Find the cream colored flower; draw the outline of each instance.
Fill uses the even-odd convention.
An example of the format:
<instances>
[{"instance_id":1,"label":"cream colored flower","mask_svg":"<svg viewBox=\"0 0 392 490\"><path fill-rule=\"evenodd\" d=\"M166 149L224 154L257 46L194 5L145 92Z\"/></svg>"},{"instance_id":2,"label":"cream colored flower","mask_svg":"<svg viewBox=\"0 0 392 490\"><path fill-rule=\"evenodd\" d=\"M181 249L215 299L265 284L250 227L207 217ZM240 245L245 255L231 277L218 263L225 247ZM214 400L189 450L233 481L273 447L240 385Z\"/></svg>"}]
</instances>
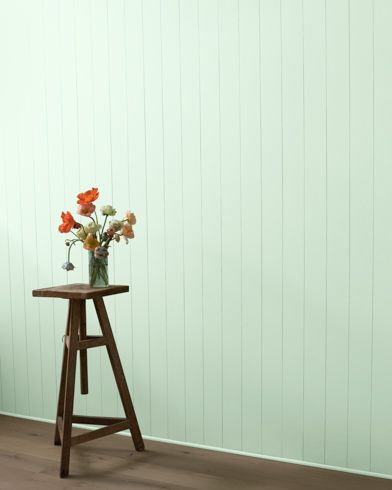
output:
<instances>
[{"instance_id":1,"label":"cream colored flower","mask_svg":"<svg viewBox=\"0 0 392 490\"><path fill-rule=\"evenodd\" d=\"M85 227L81 226L76 232L76 234L81 241L85 240L87 236L87 232L85 231Z\"/></svg>"},{"instance_id":2,"label":"cream colored flower","mask_svg":"<svg viewBox=\"0 0 392 490\"><path fill-rule=\"evenodd\" d=\"M101 226L101 225L92 221L85 225L84 228L85 232L88 234L90 233L94 235L96 233L100 230Z\"/></svg>"},{"instance_id":3,"label":"cream colored flower","mask_svg":"<svg viewBox=\"0 0 392 490\"><path fill-rule=\"evenodd\" d=\"M116 210L113 206L109 205L106 205L101 207L101 211L102 215L107 216L113 216L115 215L117 211Z\"/></svg>"}]
</instances>

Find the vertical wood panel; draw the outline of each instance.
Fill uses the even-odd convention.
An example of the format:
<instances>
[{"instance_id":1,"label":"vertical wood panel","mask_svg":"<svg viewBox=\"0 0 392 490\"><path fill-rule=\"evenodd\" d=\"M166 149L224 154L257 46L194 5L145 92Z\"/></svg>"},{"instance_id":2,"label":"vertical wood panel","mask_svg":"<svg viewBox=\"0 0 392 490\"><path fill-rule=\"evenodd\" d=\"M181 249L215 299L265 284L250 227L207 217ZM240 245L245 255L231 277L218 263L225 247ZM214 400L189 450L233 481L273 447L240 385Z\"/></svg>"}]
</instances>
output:
<instances>
[{"instance_id":1,"label":"vertical wood panel","mask_svg":"<svg viewBox=\"0 0 392 490\"><path fill-rule=\"evenodd\" d=\"M0 181L1 188L0 197L1 208L6 212L0 213L1 239L4 249L4 256L6 261L6 265L4 269L4 282L1 283L0 308L1 317L3 317L4 327L1 331L1 338L0 347L1 351L2 399L2 409L11 412L16 412L15 387L14 359L11 298L10 269L10 239L8 231L8 212L9 206L6 195L7 187L7 181L6 177L7 173L8 135L7 131L8 125L8 118L10 111L10 105L11 83L9 71L7 70L4 77L1 77L1 104L3 117L0 118L1 125L0 126L1 169L3 177ZM10 10L3 3L1 6L0 27L0 49L1 57L8 69L9 63L9 45L7 27L14 23Z\"/></svg>"},{"instance_id":2,"label":"vertical wood panel","mask_svg":"<svg viewBox=\"0 0 392 490\"><path fill-rule=\"evenodd\" d=\"M223 324L222 339L222 360L223 372L222 383L223 411L222 415L223 447L242 448L242 389L241 385L242 371L242 291L241 277L242 263L241 245L242 241L241 183L241 142L240 129L239 56L239 34L238 1L231 0L219 2L219 31L220 69L220 99L221 103L220 136L223 142L221 153L222 217L222 320Z\"/></svg>"},{"instance_id":3,"label":"vertical wood panel","mask_svg":"<svg viewBox=\"0 0 392 490\"><path fill-rule=\"evenodd\" d=\"M391 90L392 78L392 53L390 47L390 20L392 16L392 4L385 0L376 0L374 4L374 299L372 396L371 455L371 471L391 473L392 448L390 442L392 438L391 414L392 410L392 391L388 389L389 375L392 371L392 359L390 348L392 341L392 306L390 298L390 285L392 269L392 236L391 229L392 205L391 182L392 177L391 158L392 149L391 136L391 128L392 94Z\"/></svg>"},{"instance_id":4,"label":"vertical wood panel","mask_svg":"<svg viewBox=\"0 0 392 490\"><path fill-rule=\"evenodd\" d=\"M282 118L281 23L281 11L279 2L271 0L262 0L261 5L261 78L262 130L262 349L261 353L262 365L262 408L261 412L262 430L262 453L274 455L282 454L282 287Z\"/></svg>"},{"instance_id":5,"label":"vertical wood panel","mask_svg":"<svg viewBox=\"0 0 392 490\"><path fill-rule=\"evenodd\" d=\"M184 223L184 271L185 305L185 377L186 415L186 438L202 444L204 431L203 426L203 317L202 240L201 199L202 194L200 117L199 38L199 21L198 2L194 0L190 1L180 0L180 47L182 111L181 115L182 127L183 201Z\"/></svg>"},{"instance_id":6,"label":"vertical wood panel","mask_svg":"<svg viewBox=\"0 0 392 490\"><path fill-rule=\"evenodd\" d=\"M239 69L241 152L241 222L238 227L241 237L241 257L242 269L241 274L242 294L241 298L242 308L242 377L241 381L242 387L242 449L251 452L261 451L261 425L253 422L259 419L261 405L261 360L260 356L261 346L261 159L260 136L260 54L259 31L259 2L255 1L239 2L239 54L240 60Z\"/></svg>"},{"instance_id":7,"label":"vertical wood panel","mask_svg":"<svg viewBox=\"0 0 392 490\"><path fill-rule=\"evenodd\" d=\"M148 286L148 277L147 273L148 261L147 250L148 244L147 221L146 166L146 128L145 109L143 27L142 4L139 0L131 3L125 1L125 21L127 64L126 78L127 76L128 110L129 117L128 124L128 137L130 152L130 184L133 208L138 220L135 230L137 237L132 243L131 250L131 281L133 352L133 378L135 406L143 434L151 434L150 403L150 342L149 319Z\"/></svg>"},{"instance_id":8,"label":"vertical wood panel","mask_svg":"<svg viewBox=\"0 0 392 490\"><path fill-rule=\"evenodd\" d=\"M51 241L52 233L51 227L52 223L50 186L50 169L47 120L47 93L45 47L42 4L37 9L29 8L30 22L30 41L32 70L31 74L32 116L30 120L33 141L32 156L34 163L34 190L40 196L36 200L36 215L40 223L45 222L47 226L37 228L37 284L52 284L52 245ZM39 302L39 318L41 333L41 348L40 353L42 369L45 381L42 386L43 408L43 418L51 417L55 410L57 393L56 392L56 378L53 317L54 311L53 300L46 302Z\"/></svg>"},{"instance_id":9,"label":"vertical wood panel","mask_svg":"<svg viewBox=\"0 0 392 490\"><path fill-rule=\"evenodd\" d=\"M357 2L350 2L350 303L349 348L348 459L348 464L363 469L370 469L370 424L372 331L373 219L373 49L373 30L372 23L373 13L371 0L362 0Z\"/></svg>"},{"instance_id":10,"label":"vertical wood panel","mask_svg":"<svg viewBox=\"0 0 392 490\"><path fill-rule=\"evenodd\" d=\"M184 307L184 275L183 200L182 177L183 170L182 147L181 109L182 105L180 63L180 44L179 5L177 0L172 0L161 5L162 11L162 84L163 110L163 132L165 192L165 247L166 281L167 359L168 366L167 395L168 437L177 440L185 440L185 396Z\"/></svg>"},{"instance_id":11,"label":"vertical wood panel","mask_svg":"<svg viewBox=\"0 0 392 490\"><path fill-rule=\"evenodd\" d=\"M349 118L349 9L348 2L344 3L338 0L327 1L327 55L326 60L327 82L327 313L326 386L326 407L325 460L327 464L342 466L347 465L347 437L348 353L349 289Z\"/></svg>"},{"instance_id":12,"label":"vertical wood panel","mask_svg":"<svg viewBox=\"0 0 392 490\"><path fill-rule=\"evenodd\" d=\"M282 141L283 163L282 177L283 181L283 301L283 344L282 349L283 361L283 407L282 420L283 456L300 460L303 456L303 334L304 324L304 110L303 67L303 32L302 1L282 1Z\"/></svg>"},{"instance_id":13,"label":"vertical wood panel","mask_svg":"<svg viewBox=\"0 0 392 490\"><path fill-rule=\"evenodd\" d=\"M304 353L304 459L324 463L325 453L325 401L326 303L326 137L326 86L325 47L325 1L305 0L304 5L304 93L305 115L305 308Z\"/></svg>"},{"instance_id":14,"label":"vertical wood panel","mask_svg":"<svg viewBox=\"0 0 392 490\"><path fill-rule=\"evenodd\" d=\"M221 447L222 441L222 346L221 342L222 328L222 291L221 280L222 266L221 249L222 245L221 236L221 193L220 132L219 41L218 35L219 9L218 1L200 0L199 5L200 84L201 137L202 206L203 283L203 312L204 394L204 444Z\"/></svg>"},{"instance_id":15,"label":"vertical wood panel","mask_svg":"<svg viewBox=\"0 0 392 490\"><path fill-rule=\"evenodd\" d=\"M151 406L151 432L162 437L167 437L167 354L166 337L167 331L165 297L165 251L164 234L165 230L164 183L163 131L162 70L161 47L161 5L159 0L142 1L143 11L145 86L146 136L146 160L148 231L148 261L150 328Z\"/></svg>"},{"instance_id":16,"label":"vertical wood panel","mask_svg":"<svg viewBox=\"0 0 392 490\"><path fill-rule=\"evenodd\" d=\"M11 28L12 23L5 26L6 34L5 42L8 49L12 49L15 56L10 56L10 50L8 54L8 69L6 90L8 94L5 104L7 116L7 124L4 130L4 157L7 162L3 176L6 182L13 182L13 186L7 185L4 190L4 196L6 200L6 216L13 211L9 203L13 203L15 211L14 223L17 229L22 229L21 171L20 140L19 119L20 103L16 95L21 88L23 64L18 61L22 55L23 45L21 40ZM8 249L9 293L9 299L11 335L11 344L13 360L12 364L14 385L14 406L16 413L23 413L29 409L28 371L25 307L24 288L23 276L24 278L23 259L24 254L23 242L10 234L8 238ZM15 3L10 14L16 17L20 15L19 4ZM18 353L22 355L20 359Z\"/></svg>"},{"instance_id":17,"label":"vertical wood panel","mask_svg":"<svg viewBox=\"0 0 392 490\"><path fill-rule=\"evenodd\" d=\"M24 176L20 180L21 206L23 210L30 209L30 215L28 220L24 220L24 233L31 239L22 241L23 246L24 292L24 303L26 320L26 334L28 377L28 393L30 413L34 416L40 416L43 412L43 381L41 361L41 330L39 322L39 306L37 302L30 301L31 290L37 287L37 254L36 231L37 223L35 207L37 198L34 184L34 163L32 157L33 142L31 133L32 121L31 100L32 96L31 84L21 84L19 98L18 119L20 142L20 167ZM30 79L31 75L31 65L29 31L29 11L20 16L24 32L21 38L21 45L20 61L23 68L23 78Z\"/></svg>"}]
</instances>

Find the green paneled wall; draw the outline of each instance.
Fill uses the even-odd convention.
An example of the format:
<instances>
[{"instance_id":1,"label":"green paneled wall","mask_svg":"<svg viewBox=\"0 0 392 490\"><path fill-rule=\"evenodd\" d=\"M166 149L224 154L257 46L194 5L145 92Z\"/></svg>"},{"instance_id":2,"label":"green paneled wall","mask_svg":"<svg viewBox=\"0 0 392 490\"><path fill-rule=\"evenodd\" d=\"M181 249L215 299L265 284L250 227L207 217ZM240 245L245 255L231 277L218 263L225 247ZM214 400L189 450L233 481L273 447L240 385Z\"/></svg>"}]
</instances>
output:
<instances>
[{"instance_id":1,"label":"green paneled wall","mask_svg":"<svg viewBox=\"0 0 392 490\"><path fill-rule=\"evenodd\" d=\"M133 209L137 215L136 238L129 246L118 246L110 257L111 282L130 283L133 292L106 301L144 434L167 439L392 475L392 304L391 299L392 255L392 48L392 2L388 0L42 0L0 1L0 209L2 271L0 285L0 411L47 419L54 419L66 306L63 301L32 299L32 288L86 280L87 255L79 250L74 255L76 270L67 275L60 267L65 257L63 238L56 230L61 210L74 211L75 194L96 184L101 189L101 203L113 203L120 210ZM105 352L89 351L91 394L76 399L76 411L94 414L122 413ZM97 323L89 309L90 330L97 331Z\"/></svg>"}]
</instances>

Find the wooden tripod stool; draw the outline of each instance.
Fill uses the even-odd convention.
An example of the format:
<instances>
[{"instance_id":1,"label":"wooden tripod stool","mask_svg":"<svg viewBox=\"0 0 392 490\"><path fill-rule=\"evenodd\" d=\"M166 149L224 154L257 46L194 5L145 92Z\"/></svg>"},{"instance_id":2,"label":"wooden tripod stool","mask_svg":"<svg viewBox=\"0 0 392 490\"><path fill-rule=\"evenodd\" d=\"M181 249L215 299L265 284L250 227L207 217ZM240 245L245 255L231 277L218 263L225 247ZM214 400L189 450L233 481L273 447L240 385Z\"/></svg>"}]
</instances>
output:
<instances>
[{"instance_id":1,"label":"wooden tripod stool","mask_svg":"<svg viewBox=\"0 0 392 490\"><path fill-rule=\"evenodd\" d=\"M54 443L62 446L61 453L60 478L66 477L69 473L70 452L71 446L89 441L124 430L130 429L136 451L144 451L144 444L121 363L102 296L117 294L130 291L128 286L114 285L103 288L94 288L84 284L73 284L62 286L33 290L33 296L69 299L69 303L59 392ZM101 346L106 346L125 414L125 418L87 416L73 415L73 409L77 352L80 351L81 394L88 394L87 349ZM102 332L102 336L91 336L86 334L86 302L92 298ZM99 425L106 426L99 429L91 431L72 437L72 423Z\"/></svg>"}]
</instances>

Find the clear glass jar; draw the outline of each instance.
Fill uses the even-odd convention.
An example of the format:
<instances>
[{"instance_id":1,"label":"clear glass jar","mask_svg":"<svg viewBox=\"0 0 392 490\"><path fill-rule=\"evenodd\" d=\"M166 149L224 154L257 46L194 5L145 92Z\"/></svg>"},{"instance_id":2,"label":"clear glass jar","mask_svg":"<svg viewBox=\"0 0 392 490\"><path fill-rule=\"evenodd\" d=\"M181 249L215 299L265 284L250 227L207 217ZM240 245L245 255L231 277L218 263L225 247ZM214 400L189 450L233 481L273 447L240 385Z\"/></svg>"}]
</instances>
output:
<instances>
[{"instance_id":1,"label":"clear glass jar","mask_svg":"<svg viewBox=\"0 0 392 490\"><path fill-rule=\"evenodd\" d=\"M89 259L89 283L91 287L106 287L109 285L108 274L108 257L102 258L96 258L93 251L88 251Z\"/></svg>"}]
</instances>

